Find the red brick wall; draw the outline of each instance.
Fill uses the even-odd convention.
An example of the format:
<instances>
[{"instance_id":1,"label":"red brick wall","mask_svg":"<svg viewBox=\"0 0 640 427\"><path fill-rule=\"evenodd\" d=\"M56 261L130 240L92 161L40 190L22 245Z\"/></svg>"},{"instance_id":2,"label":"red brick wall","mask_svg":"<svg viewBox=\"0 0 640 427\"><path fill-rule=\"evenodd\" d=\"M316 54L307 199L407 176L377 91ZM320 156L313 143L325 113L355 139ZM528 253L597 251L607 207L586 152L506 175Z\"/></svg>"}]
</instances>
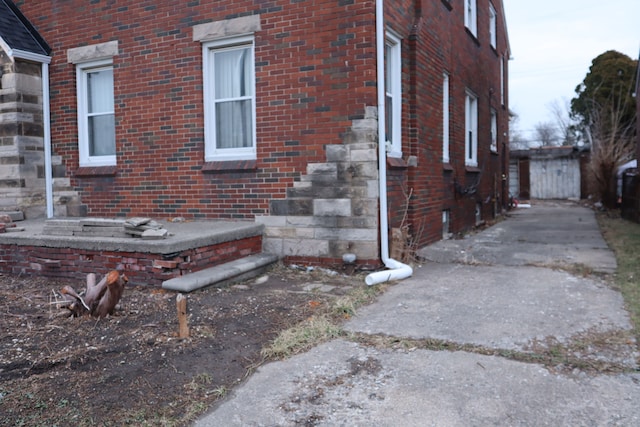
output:
<instances>
[{"instance_id":1,"label":"red brick wall","mask_svg":"<svg viewBox=\"0 0 640 427\"><path fill-rule=\"evenodd\" d=\"M262 246L261 235L246 239L182 251L169 257L159 254L86 250L73 248L51 248L36 246L20 246L8 244L0 245L0 271L7 274L20 275L29 274L51 277L66 278L84 282L88 273L95 273L100 277L112 270L118 270L125 273L131 284L160 286L163 281L189 273L261 252Z\"/></svg>"},{"instance_id":2,"label":"red brick wall","mask_svg":"<svg viewBox=\"0 0 640 427\"><path fill-rule=\"evenodd\" d=\"M118 217L131 215L250 219L256 214L267 214L269 199L284 197L286 189L305 169L308 162L324 161L324 145L338 143L353 119L363 118L365 106L375 105L375 13L372 1L315 1L313 11L309 10L310 2L272 1L200 1L186 2L150 1L128 2L70 0L64 2L54 1L20 2L19 7L53 48L51 69L52 139L54 154L63 156L67 172L92 216ZM242 16L247 14L260 14L262 30L256 33L257 138L258 158L254 168L236 170L202 170L204 153L201 44L192 40L192 25ZM66 60L66 49L112 40L119 41L119 55L114 57L114 78L116 109L117 173L109 176L78 176L75 70Z\"/></svg>"},{"instance_id":3,"label":"red brick wall","mask_svg":"<svg viewBox=\"0 0 640 427\"><path fill-rule=\"evenodd\" d=\"M505 106L500 101L500 56L505 54L505 67L508 60L507 41L502 24L502 16L498 20L498 37L497 50L491 47L489 41L489 0L477 1L478 21L477 39L464 28L463 2L423 0L416 2L402 2L389 16L388 25L402 36L407 72L403 87L405 96L404 123L408 125L404 133L403 157L415 156L417 167L408 166L403 173L405 179L401 184L398 170L393 172L395 183L389 187L389 206L404 206L407 191L412 189L412 202L409 211L409 222L412 226L412 235L419 237L420 246L440 239L442 235L442 210L449 209L451 213L451 232L459 232L474 227L476 203L482 203L482 216L485 221L493 218L495 200L499 205L506 201L506 184L501 177L507 172L508 158L507 142L508 126L508 112L507 73L505 69ZM465 92L468 88L478 96L478 168L472 171L465 167L464 156L465 124ZM444 71L450 75L450 112L450 163L444 166L442 160L442 81ZM490 153L490 113L492 107L498 113L498 154ZM417 18L409 24L406 19L410 5L415 3ZM400 215L398 211L391 218L391 227L398 227ZM493 2L497 12L501 13L500 2Z\"/></svg>"},{"instance_id":4,"label":"red brick wall","mask_svg":"<svg viewBox=\"0 0 640 427\"><path fill-rule=\"evenodd\" d=\"M63 156L67 171L92 216L123 216L140 215L248 219L268 213L270 199L284 198L287 187L304 172L308 162L324 162L324 145L340 143L352 120L363 118L365 107L376 105L375 8L374 1L336 0L294 2L282 0L262 1L127 2L69 0L19 3L22 10L54 49L51 68L53 149L56 154ZM498 20L498 49L489 47L489 0L478 0L478 34L476 39L464 28L463 1L405 0L386 3L386 26L403 38L403 156L410 166L392 170L389 188L390 226L399 227L407 191L412 189L412 203L407 212L414 236L420 228L420 245L440 239L442 209L451 210L451 232L463 231L475 225L475 205L481 202L485 219L492 217L495 179L503 173L508 160L501 149L507 143L508 109L500 104L500 55L509 55L501 16ZM192 40L192 25L246 15L260 13L262 30L256 33L257 135L258 161L248 167L222 168L204 164L201 44ZM66 62L66 50L70 48L118 39L120 53L114 58L118 165L115 176L76 176L78 165L74 66ZM479 125L478 170L469 172L464 164L464 99L466 87L478 94ZM450 165L442 164L442 74L450 73ZM490 107L497 109L499 121L498 155L489 152ZM459 192L478 183L474 194ZM499 1L494 1L498 13L503 12Z\"/></svg>"}]
</instances>

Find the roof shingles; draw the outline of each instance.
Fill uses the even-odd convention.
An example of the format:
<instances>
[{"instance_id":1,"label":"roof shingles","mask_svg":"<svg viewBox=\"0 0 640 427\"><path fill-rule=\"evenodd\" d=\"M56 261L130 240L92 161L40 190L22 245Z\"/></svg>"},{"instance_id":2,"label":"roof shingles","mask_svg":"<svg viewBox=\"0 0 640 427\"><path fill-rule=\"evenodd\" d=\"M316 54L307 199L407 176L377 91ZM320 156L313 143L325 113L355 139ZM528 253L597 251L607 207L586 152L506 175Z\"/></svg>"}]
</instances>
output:
<instances>
[{"instance_id":1,"label":"roof shingles","mask_svg":"<svg viewBox=\"0 0 640 427\"><path fill-rule=\"evenodd\" d=\"M51 51L51 49L17 7L9 0L0 0L0 36L10 48L31 53L48 56Z\"/></svg>"}]
</instances>

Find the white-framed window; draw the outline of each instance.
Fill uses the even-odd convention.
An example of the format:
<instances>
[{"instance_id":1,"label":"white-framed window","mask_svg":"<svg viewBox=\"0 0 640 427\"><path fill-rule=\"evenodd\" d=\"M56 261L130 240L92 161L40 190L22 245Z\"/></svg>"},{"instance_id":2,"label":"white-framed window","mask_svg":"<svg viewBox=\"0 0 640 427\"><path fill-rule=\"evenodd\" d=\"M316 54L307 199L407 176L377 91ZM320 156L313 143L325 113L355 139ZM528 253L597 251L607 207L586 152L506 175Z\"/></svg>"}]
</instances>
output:
<instances>
[{"instance_id":1,"label":"white-framed window","mask_svg":"<svg viewBox=\"0 0 640 427\"><path fill-rule=\"evenodd\" d=\"M114 83L112 59L80 63L76 65L78 129L78 145L80 166L116 166L114 92Z\"/></svg>"},{"instance_id":2,"label":"white-framed window","mask_svg":"<svg viewBox=\"0 0 640 427\"><path fill-rule=\"evenodd\" d=\"M256 115L254 51L254 36L250 35L224 39L203 43L203 67L205 130L205 161L228 160L248 160L256 158Z\"/></svg>"},{"instance_id":3,"label":"white-framed window","mask_svg":"<svg viewBox=\"0 0 640 427\"><path fill-rule=\"evenodd\" d=\"M477 136L478 120L478 101L476 96L470 92L468 90L465 97L465 165L474 167L478 165L477 158L477 150L478 140Z\"/></svg>"},{"instance_id":4,"label":"white-framed window","mask_svg":"<svg viewBox=\"0 0 640 427\"><path fill-rule=\"evenodd\" d=\"M401 39L388 31L385 46L385 100L387 152L389 157L402 157L402 93L401 52Z\"/></svg>"},{"instance_id":5,"label":"white-framed window","mask_svg":"<svg viewBox=\"0 0 640 427\"><path fill-rule=\"evenodd\" d=\"M444 163L449 163L450 159L449 140L449 134L450 130L449 127L450 123L449 108L449 74L445 72L443 76L442 94L443 93L442 103L443 115L442 113L443 125L443 135L442 139L443 147L443 155L442 159Z\"/></svg>"},{"instance_id":6,"label":"white-framed window","mask_svg":"<svg viewBox=\"0 0 640 427\"><path fill-rule=\"evenodd\" d=\"M491 109L490 136L490 148L492 152L497 152L497 141L498 137L497 136L498 129L497 122L497 111L493 108Z\"/></svg>"},{"instance_id":7,"label":"white-framed window","mask_svg":"<svg viewBox=\"0 0 640 427\"><path fill-rule=\"evenodd\" d=\"M490 45L495 49L497 46L497 14L494 7L490 2L489 7L489 25Z\"/></svg>"},{"instance_id":8,"label":"white-framed window","mask_svg":"<svg viewBox=\"0 0 640 427\"><path fill-rule=\"evenodd\" d=\"M504 55L500 55L500 93L501 105L504 106L505 104L505 64Z\"/></svg>"},{"instance_id":9,"label":"white-framed window","mask_svg":"<svg viewBox=\"0 0 640 427\"><path fill-rule=\"evenodd\" d=\"M471 33L475 36L477 36L477 0L465 0L465 12L464 10L465 25Z\"/></svg>"}]
</instances>

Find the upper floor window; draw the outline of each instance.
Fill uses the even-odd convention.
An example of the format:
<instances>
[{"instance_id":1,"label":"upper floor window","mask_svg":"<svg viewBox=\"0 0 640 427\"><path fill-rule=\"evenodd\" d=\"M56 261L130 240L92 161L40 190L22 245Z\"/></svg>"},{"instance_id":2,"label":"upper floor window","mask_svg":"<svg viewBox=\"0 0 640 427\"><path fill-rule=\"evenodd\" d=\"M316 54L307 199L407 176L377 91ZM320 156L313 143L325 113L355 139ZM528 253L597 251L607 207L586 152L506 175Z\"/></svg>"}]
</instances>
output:
<instances>
[{"instance_id":1,"label":"upper floor window","mask_svg":"<svg viewBox=\"0 0 640 427\"><path fill-rule=\"evenodd\" d=\"M477 37L477 0L464 0L465 2L464 19L465 17L465 25L472 34Z\"/></svg>"},{"instance_id":2,"label":"upper floor window","mask_svg":"<svg viewBox=\"0 0 640 427\"><path fill-rule=\"evenodd\" d=\"M443 146L443 155L442 159L444 163L448 163L450 161L449 138L449 119L450 121L449 112L449 76L446 72L443 75L443 85L442 89L443 95L442 101L443 117L442 115L443 123L443 136L442 140Z\"/></svg>"},{"instance_id":3,"label":"upper floor window","mask_svg":"<svg viewBox=\"0 0 640 427\"><path fill-rule=\"evenodd\" d=\"M493 152L497 152L497 141L498 137L497 135L498 131L497 120L497 113L495 109L491 109L490 128L490 150Z\"/></svg>"},{"instance_id":4,"label":"upper floor window","mask_svg":"<svg viewBox=\"0 0 640 427\"><path fill-rule=\"evenodd\" d=\"M474 167L478 165L477 156L478 136L477 138L478 120L478 101L476 96L469 92L466 93L465 100L465 165Z\"/></svg>"},{"instance_id":5,"label":"upper floor window","mask_svg":"<svg viewBox=\"0 0 640 427\"><path fill-rule=\"evenodd\" d=\"M505 106L505 63L504 56L500 56L500 93L501 105Z\"/></svg>"},{"instance_id":6,"label":"upper floor window","mask_svg":"<svg viewBox=\"0 0 640 427\"><path fill-rule=\"evenodd\" d=\"M114 85L113 68L111 60L98 61L81 63L76 66L78 114L78 142L80 166L109 166L116 165L114 93Z\"/></svg>"},{"instance_id":7,"label":"upper floor window","mask_svg":"<svg viewBox=\"0 0 640 427\"><path fill-rule=\"evenodd\" d=\"M402 133L402 125L401 121L402 111L402 84L401 61L401 39L388 32L385 48L385 99L387 152L390 157L402 157L402 145L401 141Z\"/></svg>"},{"instance_id":8,"label":"upper floor window","mask_svg":"<svg viewBox=\"0 0 640 427\"><path fill-rule=\"evenodd\" d=\"M494 7L491 3L489 6L489 25L490 45L495 49L497 46L497 14Z\"/></svg>"},{"instance_id":9,"label":"upper floor window","mask_svg":"<svg viewBox=\"0 0 640 427\"><path fill-rule=\"evenodd\" d=\"M256 158L256 137L254 45L253 35L203 43L203 52L205 132L205 160L243 160Z\"/></svg>"}]
</instances>

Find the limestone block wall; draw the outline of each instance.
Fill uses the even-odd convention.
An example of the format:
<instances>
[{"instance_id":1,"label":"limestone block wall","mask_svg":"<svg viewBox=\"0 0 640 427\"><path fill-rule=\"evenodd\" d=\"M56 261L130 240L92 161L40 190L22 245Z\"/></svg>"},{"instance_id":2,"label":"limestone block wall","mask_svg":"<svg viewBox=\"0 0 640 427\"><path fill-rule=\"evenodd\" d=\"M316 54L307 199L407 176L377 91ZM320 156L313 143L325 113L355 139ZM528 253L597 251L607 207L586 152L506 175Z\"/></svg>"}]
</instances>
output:
<instances>
[{"instance_id":1,"label":"limestone block wall","mask_svg":"<svg viewBox=\"0 0 640 427\"><path fill-rule=\"evenodd\" d=\"M256 221L265 225L264 251L282 256L287 262L301 263L307 265L342 265L342 256L346 253L356 254L358 266L379 266L378 210L377 117L377 108L368 107L364 119L353 121L350 131L344 135L343 144L326 145L326 163L308 163L305 174L287 190L286 198L270 201L270 216L256 216Z\"/></svg>"},{"instance_id":2,"label":"limestone block wall","mask_svg":"<svg viewBox=\"0 0 640 427\"><path fill-rule=\"evenodd\" d=\"M42 94L41 65L20 60L12 61L4 55L0 62L0 211L20 211L28 218L44 217L46 208L45 189L43 109ZM69 179L64 178L65 173L60 156L53 156L55 206L54 215L59 216L67 216L69 206L78 205L77 194L70 187Z\"/></svg>"}]
</instances>

